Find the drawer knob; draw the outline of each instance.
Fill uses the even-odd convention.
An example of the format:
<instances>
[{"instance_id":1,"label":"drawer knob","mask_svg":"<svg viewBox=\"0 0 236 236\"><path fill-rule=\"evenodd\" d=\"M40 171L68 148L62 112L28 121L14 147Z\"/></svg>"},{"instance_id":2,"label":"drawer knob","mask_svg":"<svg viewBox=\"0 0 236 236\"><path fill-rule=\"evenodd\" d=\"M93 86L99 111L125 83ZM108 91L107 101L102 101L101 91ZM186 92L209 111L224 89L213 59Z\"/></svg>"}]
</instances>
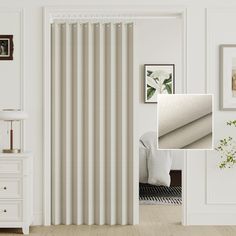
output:
<instances>
[{"instance_id":1,"label":"drawer knob","mask_svg":"<svg viewBox=\"0 0 236 236\"><path fill-rule=\"evenodd\" d=\"M4 208L4 212L7 212L6 208L5 210Z\"/></svg>"},{"instance_id":2,"label":"drawer knob","mask_svg":"<svg viewBox=\"0 0 236 236\"><path fill-rule=\"evenodd\" d=\"M5 190L7 190L7 187L2 188Z\"/></svg>"}]
</instances>

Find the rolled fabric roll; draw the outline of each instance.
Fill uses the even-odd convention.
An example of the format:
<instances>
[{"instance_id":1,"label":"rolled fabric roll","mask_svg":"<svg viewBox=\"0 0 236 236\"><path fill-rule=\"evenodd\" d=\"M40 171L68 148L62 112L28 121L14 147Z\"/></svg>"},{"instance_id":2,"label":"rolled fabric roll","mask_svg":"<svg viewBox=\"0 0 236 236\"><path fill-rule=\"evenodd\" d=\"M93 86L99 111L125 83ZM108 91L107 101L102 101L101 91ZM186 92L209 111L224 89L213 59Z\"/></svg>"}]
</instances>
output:
<instances>
[{"instance_id":1,"label":"rolled fabric roll","mask_svg":"<svg viewBox=\"0 0 236 236\"><path fill-rule=\"evenodd\" d=\"M186 97L186 94L166 95L158 96L158 136L160 137L170 132L204 116L212 112L212 95L194 95L188 94Z\"/></svg>"},{"instance_id":2,"label":"rolled fabric roll","mask_svg":"<svg viewBox=\"0 0 236 236\"><path fill-rule=\"evenodd\" d=\"M212 133L212 113L209 114L204 116L187 124L164 135L158 138L158 148L161 149L181 149L195 142ZM208 148L212 147L210 145Z\"/></svg>"}]
</instances>

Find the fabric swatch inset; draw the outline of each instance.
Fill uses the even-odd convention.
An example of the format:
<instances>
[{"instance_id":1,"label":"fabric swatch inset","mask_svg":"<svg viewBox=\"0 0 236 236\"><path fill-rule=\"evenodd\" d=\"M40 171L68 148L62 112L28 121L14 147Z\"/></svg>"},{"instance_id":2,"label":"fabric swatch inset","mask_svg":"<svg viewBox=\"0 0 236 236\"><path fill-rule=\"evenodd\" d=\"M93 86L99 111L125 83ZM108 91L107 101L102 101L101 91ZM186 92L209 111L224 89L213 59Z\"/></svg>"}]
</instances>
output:
<instances>
[{"instance_id":1,"label":"fabric swatch inset","mask_svg":"<svg viewBox=\"0 0 236 236\"><path fill-rule=\"evenodd\" d=\"M173 95L158 95L158 149L212 149L212 95L200 95L177 94Z\"/></svg>"}]
</instances>

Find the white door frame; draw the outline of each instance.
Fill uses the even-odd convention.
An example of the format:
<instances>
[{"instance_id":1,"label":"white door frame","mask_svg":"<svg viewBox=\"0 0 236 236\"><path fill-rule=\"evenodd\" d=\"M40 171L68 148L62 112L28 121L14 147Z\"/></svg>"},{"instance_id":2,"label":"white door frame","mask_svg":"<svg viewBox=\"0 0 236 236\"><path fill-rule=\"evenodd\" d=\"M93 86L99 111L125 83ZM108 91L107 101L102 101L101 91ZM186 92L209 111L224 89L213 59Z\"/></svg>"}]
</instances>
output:
<instances>
[{"instance_id":1,"label":"white door frame","mask_svg":"<svg viewBox=\"0 0 236 236\"><path fill-rule=\"evenodd\" d=\"M142 6L138 7L134 6L125 6L113 7L103 6L93 7L75 6L46 7L44 8L43 37L43 225L51 225L51 56L51 29L50 25L56 20L69 20L73 21L78 20L106 19L123 20L130 20L134 21L137 19L142 19L169 18L182 17L183 27L183 49L182 56L183 88L183 92L186 93L186 82L187 68L186 64L187 58L187 8L181 7L165 7L155 5L157 6L150 6L146 7ZM182 187L183 203L182 224L186 226L187 204L186 174L187 168L187 159L185 153L184 160L184 165L182 173ZM136 103L133 108L137 109L138 97ZM138 158L136 163L133 164L138 167ZM136 202L139 196L134 196ZM136 131L137 129L137 122L133 121L136 125ZM134 92L138 95L138 90ZM134 185L138 184L138 177L137 181ZM137 203L137 207L139 207L138 202ZM138 89L138 85L135 87Z\"/></svg>"}]
</instances>

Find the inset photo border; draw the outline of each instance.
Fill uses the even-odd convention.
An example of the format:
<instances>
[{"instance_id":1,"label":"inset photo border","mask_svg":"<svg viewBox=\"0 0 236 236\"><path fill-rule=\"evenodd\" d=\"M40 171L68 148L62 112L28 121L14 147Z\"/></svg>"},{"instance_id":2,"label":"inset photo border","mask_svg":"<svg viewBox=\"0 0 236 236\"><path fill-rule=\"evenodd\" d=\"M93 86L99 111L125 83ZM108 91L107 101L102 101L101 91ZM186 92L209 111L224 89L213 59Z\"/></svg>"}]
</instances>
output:
<instances>
[{"instance_id":1,"label":"inset photo border","mask_svg":"<svg viewBox=\"0 0 236 236\"><path fill-rule=\"evenodd\" d=\"M214 150L214 94L159 94L158 97L159 102L157 108L157 149L164 150Z\"/></svg>"}]
</instances>

